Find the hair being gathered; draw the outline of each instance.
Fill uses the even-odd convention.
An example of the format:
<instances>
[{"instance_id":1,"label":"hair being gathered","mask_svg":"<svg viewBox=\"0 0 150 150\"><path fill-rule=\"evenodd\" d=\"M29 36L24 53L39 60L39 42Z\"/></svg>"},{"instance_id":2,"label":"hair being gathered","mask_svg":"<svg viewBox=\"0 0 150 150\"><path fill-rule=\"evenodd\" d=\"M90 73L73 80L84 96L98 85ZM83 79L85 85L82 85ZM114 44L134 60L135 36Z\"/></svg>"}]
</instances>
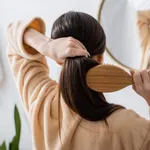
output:
<instances>
[{"instance_id":1,"label":"hair being gathered","mask_svg":"<svg viewBox=\"0 0 150 150\"><path fill-rule=\"evenodd\" d=\"M86 74L89 69L100 64L91 58L81 57L75 57L73 58L67 58L64 63L63 66L60 77L59 88L63 98L65 102L72 110L78 114L83 118L87 120L94 121L104 120L111 114L115 111L119 109L124 108L122 106L108 103L102 93L94 91L87 86L86 81ZM79 12L75 12L71 11L71 12L66 13L59 17L54 23L52 28L51 37L53 39L64 37L72 37L80 41L84 45L91 56L102 55L105 50L106 41L106 37L103 29L96 19L89 15L85 13Z\"/></svg>"}]
</instances>

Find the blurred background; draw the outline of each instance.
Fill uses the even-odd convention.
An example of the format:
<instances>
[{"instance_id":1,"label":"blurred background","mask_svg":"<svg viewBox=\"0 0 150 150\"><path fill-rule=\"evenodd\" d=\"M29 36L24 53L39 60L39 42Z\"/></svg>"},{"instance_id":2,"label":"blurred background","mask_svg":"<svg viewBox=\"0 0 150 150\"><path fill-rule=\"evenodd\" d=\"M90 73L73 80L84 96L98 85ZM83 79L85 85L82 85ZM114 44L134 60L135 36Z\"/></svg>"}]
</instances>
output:
<instances>
[{"instance_id":1,"label":"blurred background","mask_svg":"<svg viewBox=\"0 0 150 150\"><path fill-rule=\"evenodd\" d=\"M81 0L38 0L1 0L0 3L0 145L5 139L7 147L15 134L14 115L14 109L15 103L19 110L21 121L21 137L19 147L20 150L31 150L32 145L30 128L27 116L24 111L22 103L17 91L9 66L6 55L7 45L6 32L8 24L16 20L22 20L33 17L37 16L42 17L45 21L47 29L46 35L50 37L51 28L54 20L62 14L68 11L72 10L77 11L81 11L89 14L95 17L102 25L106 33L107 39L107 50L105 54L105 62L118 65L122 67L128 71L130 67L137 70L148 68L149 58L149 47L150 43L148 34L150 29L150 12L148 11L150 8L150 0ZM148 107L145 101L132 90L132 87L128 87L117 92L106 94L105 95L109 102L117 103L134 110L143 117L149 119ZM52 78L58 81L60 69L62 69L56 63L49 59L48 58L48 62L51 70L51 74ZM147 34L142 35L143 32Z\"/></svg>"}]
</instances>

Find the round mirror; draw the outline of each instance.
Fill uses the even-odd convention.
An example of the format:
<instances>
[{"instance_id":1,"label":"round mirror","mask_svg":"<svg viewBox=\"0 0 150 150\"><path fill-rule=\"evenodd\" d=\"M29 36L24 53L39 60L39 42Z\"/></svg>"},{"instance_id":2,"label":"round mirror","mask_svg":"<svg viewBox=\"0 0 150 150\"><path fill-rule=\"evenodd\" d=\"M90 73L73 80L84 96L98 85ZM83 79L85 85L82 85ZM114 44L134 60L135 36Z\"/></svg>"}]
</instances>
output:
<instances>
[{"instance_id":1,"label":"round mirror","mask_svg":"<svg viewBox=\"0 0 150 150\"><path fill-rule=\"evenodd\" d=\"M130 68L138 70L139 69L145 69L148 67L149 61L149 53L150 39L147 37L150 37L150 11L137 11L135 7L131 1L127 0L120 0L122 1L114 0L102 0L102 2L99 9L98 16L98 20L104 29L104 30L106 34L107 41L106 46L107 52L111 57L114 60L121 65L127 68Z\"/></svg>"}]
</instances>

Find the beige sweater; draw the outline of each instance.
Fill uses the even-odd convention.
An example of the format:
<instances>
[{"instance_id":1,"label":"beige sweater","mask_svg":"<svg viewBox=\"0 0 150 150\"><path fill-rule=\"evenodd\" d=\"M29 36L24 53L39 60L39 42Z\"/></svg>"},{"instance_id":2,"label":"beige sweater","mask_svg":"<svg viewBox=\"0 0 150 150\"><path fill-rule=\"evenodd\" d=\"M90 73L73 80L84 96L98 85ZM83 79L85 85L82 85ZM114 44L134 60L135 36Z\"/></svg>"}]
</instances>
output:
<instances>
[{"instance_id":1,"label":"beige sweater","mask_svg":"<svg viewBox=\"0 0 150 150\"><path fill-rule=\"evenodd\" d=\"M39 53L31 54L32 48L23 44L23 35L26 28L30 26L44 34L45 32L45 26L43 21L39 18L35 18L28 21L20 21L9 25L8 30L8 56L10 64L16 83L16 85L21 96L26 113L27 112L31 126L32 131L33 149L40 150L108 150L150 150L150 122L136 114L134 111L125 109L119 110L115 112L107 118L109 129L103 121L94 122L86 121L76 114L69 109L62 98L59 101L58 96L58 86L56 82L49 78L49 69L45 57Z\"/></svg>"}]
</instances>

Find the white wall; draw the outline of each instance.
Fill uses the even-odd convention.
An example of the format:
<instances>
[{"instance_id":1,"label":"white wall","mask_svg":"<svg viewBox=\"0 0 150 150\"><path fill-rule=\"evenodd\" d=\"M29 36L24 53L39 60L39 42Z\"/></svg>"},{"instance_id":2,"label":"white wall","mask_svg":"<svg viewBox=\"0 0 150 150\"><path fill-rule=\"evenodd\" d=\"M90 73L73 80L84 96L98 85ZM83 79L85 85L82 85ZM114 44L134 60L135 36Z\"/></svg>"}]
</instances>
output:
<instances>
[{"instance_id":1,"label":"white wall","mask_svg":"<svg viewBox=\"0 0 150 150\"><path fill-rule=\"evenodd\" d=\"M15 133L14 127L13 112L15 102L18 105L21 117L22 123L22 128L21 139L20 150L31 150L31 141L30 128L27 119L26 115L24 112L23 107L15 86L14 82L10 73L10 70L5 53L7 44L5 34L7 25L11 22L15 20L28 18L34 16L42 16L45 21L47 25L47 35L50 35L50 31L52 26L53 21L61 14L70 10L73 10L86 12L96 17L98 6L100 0L60 0L16 0L10 1L12 0L1 0L0 3L0 62L2 62L2 66L4 75L4 78L2 82L0 82L0 144L4 140L6 140L8 145ZM148 108L146 104L141 97L140 97L129 87L115 93L105 95L110 101L121 104L127 107L127 108L131 108L135 110L143 116L148 118ZM49 64L51 65L51 75L55 80L58 76L59 70L58 66L49 60ZM112 63L114 62L106 56L106 61Z\"/></svg>"}]
</instances>

